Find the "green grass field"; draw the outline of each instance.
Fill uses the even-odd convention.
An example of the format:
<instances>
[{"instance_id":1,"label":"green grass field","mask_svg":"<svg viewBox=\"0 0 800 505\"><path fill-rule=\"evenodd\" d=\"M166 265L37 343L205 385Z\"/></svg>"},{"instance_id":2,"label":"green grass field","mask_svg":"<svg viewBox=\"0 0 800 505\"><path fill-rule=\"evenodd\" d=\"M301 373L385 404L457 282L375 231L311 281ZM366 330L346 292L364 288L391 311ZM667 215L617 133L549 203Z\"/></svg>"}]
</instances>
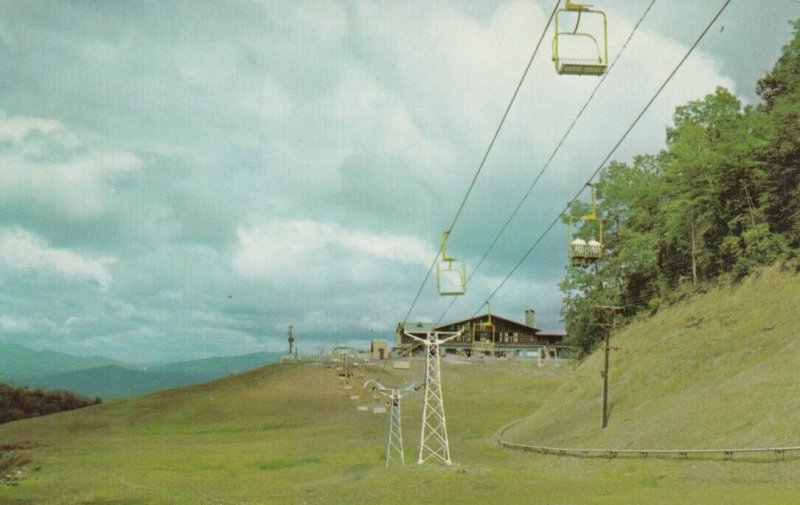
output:
<instances>
[{"instance_id":1,"label":"green grass field","mask_svg":"<svg viewBox=\"0 0 800 505\"><path fill-rule=\"evenodd\" d=\"M493 436L505 423L524 419L505 435L511 441L573 447L638 448L739 447L800 444L800 346L797 341L800 320L796 308L800 287L797 275L770 269L734 288L710 291L627 327L614 337L611 374L611 416L607 430L599 430L600 356L596 354L579 365L537 367L534 361L507 361L443 365L443 380L453 466L416 465L422 392L408 397L402 406L407 466L384 468L388 416L359 412L333 370L318 364L275 365L218 382L109 403L77 411L0 426L0 446L23 444L29 448L4 453L27 461L16 485L0 485L1 504L250 504L379 503L488 504L800 504L800 455L762 456L663 458L581 458L534 454L498 448ZM401 373L382 366L364 369L364 376L392 384L421 379L420 362L413 371Z\"/></svg>"}]
</instances>

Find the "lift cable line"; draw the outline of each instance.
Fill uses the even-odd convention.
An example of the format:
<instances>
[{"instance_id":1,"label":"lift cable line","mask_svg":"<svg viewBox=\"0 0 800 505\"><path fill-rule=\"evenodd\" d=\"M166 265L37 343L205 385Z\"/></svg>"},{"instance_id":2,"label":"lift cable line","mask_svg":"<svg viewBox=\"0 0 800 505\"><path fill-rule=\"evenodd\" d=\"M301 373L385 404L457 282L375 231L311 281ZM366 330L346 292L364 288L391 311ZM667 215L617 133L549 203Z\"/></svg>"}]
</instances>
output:
<instances>
[{"instance_id":1,"label":"lift cable line","mask_svg":"<svg viewBox=\"0 0 800 505\"><path fill-rule=\"evenodd\" d=\"M623 45L614 58L608 69L602 76L577 114L542 167L524 195L497 234L477 264L472 269L466 281L469 282L494 248L503 234L529 197L543 175L583 114L593 99L607 77L611 72L646 16L657 0L652 0L633 28ZM439 325L457 300L453 299L435 324Z\"/></svg>"},{"instance_id":2,"label":"lift cable line","mask_svg":"<svg viewBox=\"0 0 800 505\"><path fill-rule=\"evenodd\" d=\"M520 90L522 85L530 70L542 43L554 18L561 0L557 0L544 29L536 45L521 77L516 87L501 119L465 194L449 227L445 232L449 234L455 226L459 218L494 145ZM442 251L440 247L423 280L403 320L403 324L407 321L423 290L430 276L437 264L439 256Z\"/></svg>"},{"instance_id":3,"label":"lift cable line","mask_svg":"<svg viewBox=\"0 0 800 505\"><path fill-rule=\"evenodd\" d=\"M505 284L556 224L562 216L566 214L571 206L578 198L583 191L584 187L590 183L608 162L612 156L645 114L678 71L686 61L730 3L732 0L726 0L712 19L668 76L620 138L608 154L594 171L586 183L568 203L527 251L508 274L482 304L474 314L477 315L486 302L490 301Z\"/></svg>"}]
</instances>

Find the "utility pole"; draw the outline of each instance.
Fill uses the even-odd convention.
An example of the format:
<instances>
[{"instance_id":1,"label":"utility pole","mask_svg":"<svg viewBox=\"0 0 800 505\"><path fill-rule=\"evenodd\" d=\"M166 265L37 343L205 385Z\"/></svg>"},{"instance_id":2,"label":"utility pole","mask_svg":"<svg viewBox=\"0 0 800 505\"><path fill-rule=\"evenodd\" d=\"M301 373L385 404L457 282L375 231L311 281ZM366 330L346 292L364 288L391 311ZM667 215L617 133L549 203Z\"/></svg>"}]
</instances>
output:
<instances>
[{"instance_id":1,"label":"utility pole","mask_svg":"<svg viewBox=\"0 0 800 505\"><path fill-rule=\"evenodd\" d=\"M405 335L425 345L426 349L426 371L425 392L418 464L422 464L427 460L432 458L446 465L452 464L449 448L441 382L441 372L440 345L461 336L463 332L429 332L425 340L406 332ZM440 338L440 335L448 335L444 338Z\"/></svg>"},{"instance_id":2,"label":"utility pole","mask_svg":"<svg viewBox=\"0 0 800 505\"><path fill-rule=\"evenodd\" d=\"M603 380L602 391L601 422L601 428L606 429L608 422L608 390L609 370L610 338L610 334L615 330L616 314L624 309L619 306L611 306L597 305L594 309L611 313L611 323L598 323L599 326L605 329L604 344L604 368L601 374Z\"/></svg>"}]
</instances>

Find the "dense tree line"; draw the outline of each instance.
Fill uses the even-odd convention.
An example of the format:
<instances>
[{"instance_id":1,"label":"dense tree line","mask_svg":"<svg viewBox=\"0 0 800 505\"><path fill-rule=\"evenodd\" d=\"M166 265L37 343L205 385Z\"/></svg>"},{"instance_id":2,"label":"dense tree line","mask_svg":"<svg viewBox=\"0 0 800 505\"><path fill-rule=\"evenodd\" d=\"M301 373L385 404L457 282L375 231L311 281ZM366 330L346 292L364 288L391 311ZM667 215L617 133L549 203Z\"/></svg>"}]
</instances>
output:
<instances>
[{"instance_id":1,"label":"dense tree line","mask_svg":"<svg viewBox=\"0 0 800 505\"><path fill-rule=\"evenodd\" d=\"M13 387L7 384L0 384L0 424L16 420L40 416L84 407L101 403L99 398L92 400L87 399L69 392L59 391L45 392L40 389L30 390L25 387Z\"/></svg>"},{"instance_id":2,"label":"dense tree line","mask_svg":"<svg viewBox=\"0 0 800 505\"><path fill-rule=\"evenodd\" d=\"M684 291L720 278L739 280L757 267L794 255L800 244L800 21L794 21L794 39L786 45L774 68L758 81L756 90L761 100L756 106L745 106L725 88L677 108L666 134L666 148L657 154L636 156L631 163L612 162L604 168L596 185L598 212L605 218L605 259L588 267L569 266L561 287L565 295L564 319L571 338L587 351L602 337L596 305L619 305L627 318L644 310L652 311ZM596 223L584 222L577 233L585 238L597 233ZM570 211L575 217L587 214L587 205L578 203Z\"/></svg>"}]
</instances>

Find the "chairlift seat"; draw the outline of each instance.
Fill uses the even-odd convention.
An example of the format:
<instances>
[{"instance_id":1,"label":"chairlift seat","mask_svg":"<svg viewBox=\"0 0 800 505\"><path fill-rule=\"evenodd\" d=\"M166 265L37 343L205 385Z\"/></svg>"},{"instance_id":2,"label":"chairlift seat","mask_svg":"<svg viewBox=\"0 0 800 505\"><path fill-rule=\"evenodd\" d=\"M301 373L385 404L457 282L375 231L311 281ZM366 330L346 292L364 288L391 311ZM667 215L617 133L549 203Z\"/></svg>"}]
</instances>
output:
<instances>
[{"instance_id":1,"label":"chairlift seat","mask_svg":"<svg viewBox=\"0 0 800 505\"><path fill-rule=\"evenodd\" d=\"M569 59L561 58L556 63L556 69L558 74L565 75L592 75L599 76L605 73L607 69L607 65L591 59L581 59L575 58Z\"/></svg>"},{"instance_id":2,"label":"chairlift seat","mask_svg":"<svg viewBox=\"0 0 800 505\"><path fill-rule=\"evenodd\" d=\"M602 244L595 239L591 239L587 244L586 252L587 256L593 258L597 259L601 258L602 254Z\"/></svg>"},{"instance_id":3,"label":"chairlift seat","mask_svg":"<svg viewBox=\"0 0 800 505\"><path fill-rule=\"evenodd\" d=\"M586 251L588 246L586 241L580 238L575 238L569 245L569 258L582 258L586 256Z\"/></svg>"},{"instance_id":4,"label":"chairlift seat","mask_svg":"<svg viewBox=\"0 0 800 505\"><path fill-rule=\"evenodd\" d=\"M408 370L410 369L410 362L407 360L394 360L393 363L393 369Z\"/></svg>"},{"instance_id":5,"label":"chairlift seat","mask_svg":"<svg viewBox=\"0 0 800 505\"><path fill-rule=\"evenodd\" d=\"M465 294L466 290L466 284L465 265L462 260L448 259L437 263L437 289L440 295L447 296L456 296Z\"/></svg>"},{"instance_id":6,"label":"chairlift seat","mask_svg":"<svg viewBox=\"0 0 800 505\"><path fill-rule=\"evenodd\" d=\"M592 75L599 76L606 72L608 65L607 32L606 14L602 11L590 9L588 5L582 5L577 7L558 9L555 19L555 33L552 44L553 48L553 59L557 73L561 75Z\"/></svg>"}]
</instances>

